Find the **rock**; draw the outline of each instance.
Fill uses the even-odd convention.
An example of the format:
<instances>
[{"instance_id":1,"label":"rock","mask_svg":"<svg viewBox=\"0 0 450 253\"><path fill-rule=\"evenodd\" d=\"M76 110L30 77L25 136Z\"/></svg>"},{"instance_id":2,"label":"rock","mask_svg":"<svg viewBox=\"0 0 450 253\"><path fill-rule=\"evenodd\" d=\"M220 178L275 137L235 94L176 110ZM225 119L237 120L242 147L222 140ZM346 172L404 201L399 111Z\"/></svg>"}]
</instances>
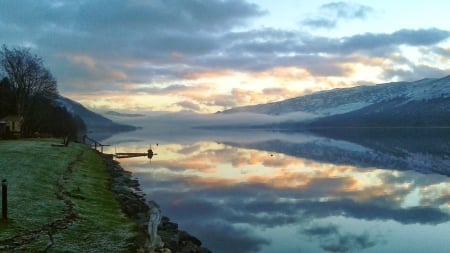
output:
<instances>
[{"instance_id":1,"label":"rock","mask_svg":"<svg viewBox=\"0 0 450 253\"><path fill-rule=\"evenodd\" d=\"M164 244L161 239L161 238L158 234L158 225L160 224L161 220L161 211L159 205L152 201L149 201L148 205L149 209L148 214L149 219L148 220L147 233L149 237L148 241L147 246L150 250L162 247Z\"/></svg>"},{"instance_id":2,"label":"rock","mask_svg":"<svg viewBox=\"0 0 450 253\"><path fill-rule=\"evenodd\" d=\"M200 245L202 244L200 240L184 231L181 231L180 234L180 240L182 241L186 241L191 242L196 245L198 246L202 246Z\"/></svg>"},{"instance_id":3,"label":"rock","mask_svg":"<svg viewBox=\"0 0 450 253\"><path fill-rule=\"evenodd\" d=\"M104 156L104 160L108 171L111 176L111 190L115 193L124 213L129 217L134 220L140 229L142 235L136 239L136 251L140 251L154 253L211 253L208 249L201 247L201 241L197 238L184 231L180 231L177 224L170 221L169 217L160 216L160 221L156 229L148 223L152 216L149 205L147 205L144 194L139 187L139 183L136 179L132 179L131 173L123 170L121 166L109 156ZM149 249L148 241L149 235L156 230L162 243L157 242ZM149 225L153 228L149 232ZM153 238L156 238L153 234ZM158 205L153 202L156 206Z\"/></svg>"}]
</instances>

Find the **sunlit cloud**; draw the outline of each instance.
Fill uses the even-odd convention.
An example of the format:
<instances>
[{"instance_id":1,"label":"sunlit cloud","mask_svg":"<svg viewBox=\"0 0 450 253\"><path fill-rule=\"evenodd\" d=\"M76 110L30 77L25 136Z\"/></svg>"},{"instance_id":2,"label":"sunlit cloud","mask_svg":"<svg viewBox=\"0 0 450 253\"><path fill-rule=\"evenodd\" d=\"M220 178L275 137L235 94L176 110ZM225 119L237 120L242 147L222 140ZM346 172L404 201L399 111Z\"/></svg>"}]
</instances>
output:
<instances>
[{"instance_id":1,"label":"sunlit cloud","mask_svg":"<svg viewBox=\"0 0 450 253\"><path fill-rule=\"evenodd\" d=\"M92 71L95 70L96 63L94 59L91 57L87 55L68 55L66 56L65 56L68 60L74 63L82 65L86 67L87 69Z\"/></svg>"},{"instance_id":2,"label":"sunlit cloud","mask_svg":"<svg viewBox=\"0 0 450 253\"><path fill-rule=\"evenodd\" d=\"M174 111L179 107L175 105L180 101L176 98L163 96L142 94L135 94L133 95L117 93L99 93L95 94L89 93L67 93L67 97L77 101L95 110L102 111L117 110L140 111L159 111L170 110Z\"/></svg>"},{"instance_id":3,"label":"sunlit cloud","mask_svg":"<svg viewBox=\"0 0 450 253\"><path fill-rule=\"evenodd\" d=\"M437 20L425 19L418 25L387 29L383 18L394 16L399 21L398 12L381 3L370 5L344 2L331 2L320 5L304 4L305 10L298 13L296 19L291 21L295 28L251 25L260 20L269 20L273 11L266 2L238 0L228 1L155 1L148 3L137 1L99 1L61 2L55 3L47 1L33 2L23 1L5 1L0 9L0 33L7 47L26 46L42 57L58 81L59 89L62 94L75 98L82 97L82 103L93 108L141 110L188 111L209 113L240 106L278 101L322 90L405 80L409 81L430 77L441 77L448 74L450 31ZM111 97L123 97L122 103L108 99L96 101L98 94ZM377 29L360 30L367 22ZM133 101L128 109L126 102ZM413 9L416 4L412 3L408 6ZM387 8L390 12L379 11Z\"/></svg>"}]
</instances>

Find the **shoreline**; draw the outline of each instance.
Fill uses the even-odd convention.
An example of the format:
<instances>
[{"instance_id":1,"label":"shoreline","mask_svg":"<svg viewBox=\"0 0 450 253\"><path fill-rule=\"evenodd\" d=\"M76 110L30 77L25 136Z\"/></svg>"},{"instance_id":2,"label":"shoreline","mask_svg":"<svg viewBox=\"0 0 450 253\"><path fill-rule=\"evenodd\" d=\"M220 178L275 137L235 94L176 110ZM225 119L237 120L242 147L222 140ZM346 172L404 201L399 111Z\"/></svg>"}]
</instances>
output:
<instances>
[{"instance_id":1,"label":"shoreline","mask_svg":"<svg viewBox=\"0 0 450 253\"><path fill-rule=\"evenodd\" d=\"M132 179L132 173L124 170L120 163L114 160L112 155L98 153L103 158L107 173L111 176L110 189L116 196L125 215L135 222L139 230L139 235L136 239L136 243L137 252L158 252L173 253L178 252L182 253L186 252L193 253L211 253L211 251L203 247L201 241L187 232L178 229L178 224L171 222L169 218L163 215L160 223L158 227L158 233L164 245L149 251L146 246L149 236L147 230L150 209L146 199L145 193L140 189L140 185L137 179ZM158 206L155 202L149 201L154 205Z\"/></svg>"}]
</instances>

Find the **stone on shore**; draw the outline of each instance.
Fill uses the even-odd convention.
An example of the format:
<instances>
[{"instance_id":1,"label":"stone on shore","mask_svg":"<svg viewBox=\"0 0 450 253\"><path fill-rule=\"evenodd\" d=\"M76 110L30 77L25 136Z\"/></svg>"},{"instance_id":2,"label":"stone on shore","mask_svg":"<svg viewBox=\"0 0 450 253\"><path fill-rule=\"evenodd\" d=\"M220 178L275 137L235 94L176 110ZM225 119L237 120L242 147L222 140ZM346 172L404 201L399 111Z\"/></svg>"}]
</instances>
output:
<instances>
[{"instance_id":1,"label":"stone on shore","mask_svg":"<svg viewBox=\"0 0 450 253\"><path fill-rule=\"evenodd\" d=\"M164 245L150 250L146 249L149 235L147 233L149 221L149 207L146 202L145 195L139 188L139 182L131 177L131 173L124 170L117 161L108 156L104 156L104 160L107 166L109 174L111 175L111 189L116 194L119 201L125 214L136 222L143 235L139 240L138 245L141 245L141 252L160 253L211 253L209 250L201 246L203 242L186 232L178 229L178 224L171 222L168 217L162 216L158 228L158 234Z\"/></svg>"}]
</instances>

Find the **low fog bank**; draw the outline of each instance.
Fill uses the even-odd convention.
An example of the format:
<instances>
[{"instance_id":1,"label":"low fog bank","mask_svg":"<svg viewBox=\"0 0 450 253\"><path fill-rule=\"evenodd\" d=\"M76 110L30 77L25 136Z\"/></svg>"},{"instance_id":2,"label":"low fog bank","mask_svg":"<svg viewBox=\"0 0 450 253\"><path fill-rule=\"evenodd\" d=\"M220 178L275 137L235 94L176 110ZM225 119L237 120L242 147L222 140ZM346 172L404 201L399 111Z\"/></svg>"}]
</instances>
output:
<instances>
[{"instance_id":1,"label":"low fog bank","mask_svg":"<svg viewBox=\"0 0 450 253\"><path fill-rule=\"evenodd\" d=\"M293 141L293 133L288 135L277 132L260 130L247 128L253 126L271 124L288 121L295 121L310 120L314 118L314 115L303 113L293 113L276 116L252 113L218 114L198 114L185 112L173 113L167 113L153 112L146 115L135 117L125 117L108 115L108 117L117 122L124 123L140 127L138 130L117 135L113 138L115 142L135 142L143 139L151 139L155 142L170 142L211 140L215 140L219 142L231 141L250 142L260 141L270 139L284 139ZM304 141L309 134L296 133L298 141Z\"/></svg>"},{"instance_id":2,"label":"low fog bank","mask_svg":"<svg viewBox=\"0 0 450 253\"><path fill-rule=\"evenodd\" d=\"M314 114L303 112L295 112L278 115L259 114L255 113L241 112L243 113L223 114L218 114L203 116L205 122L203 122L202 126L212 126L210 127L218 126L243 127L265 125L274 124L291 121L294 122L309 121L318 117Z\"/></svg>"},{"instance_id":3,"label":"low fog bank","mask_svg":"<svg viewBox=\"0 0 450 253\"><path fill-rule=\"evenodd\" d=\"M117 122L131 124L140 127L159 127L164 126L172 128L189 128L208 127L212 128L216 127L224 128L228 127L233 128L256 126L272 124L291 121L294 122L309 121L318 117L312 113L298 112L288 113L280 115L272 115L253 113L243 113L223 114L219 113L213 114L198 114L190 112L165 113L163 112L152 112L148 114L134 117L125 117L110 115L107 116Z\"/></svg>"}]
</instances>

